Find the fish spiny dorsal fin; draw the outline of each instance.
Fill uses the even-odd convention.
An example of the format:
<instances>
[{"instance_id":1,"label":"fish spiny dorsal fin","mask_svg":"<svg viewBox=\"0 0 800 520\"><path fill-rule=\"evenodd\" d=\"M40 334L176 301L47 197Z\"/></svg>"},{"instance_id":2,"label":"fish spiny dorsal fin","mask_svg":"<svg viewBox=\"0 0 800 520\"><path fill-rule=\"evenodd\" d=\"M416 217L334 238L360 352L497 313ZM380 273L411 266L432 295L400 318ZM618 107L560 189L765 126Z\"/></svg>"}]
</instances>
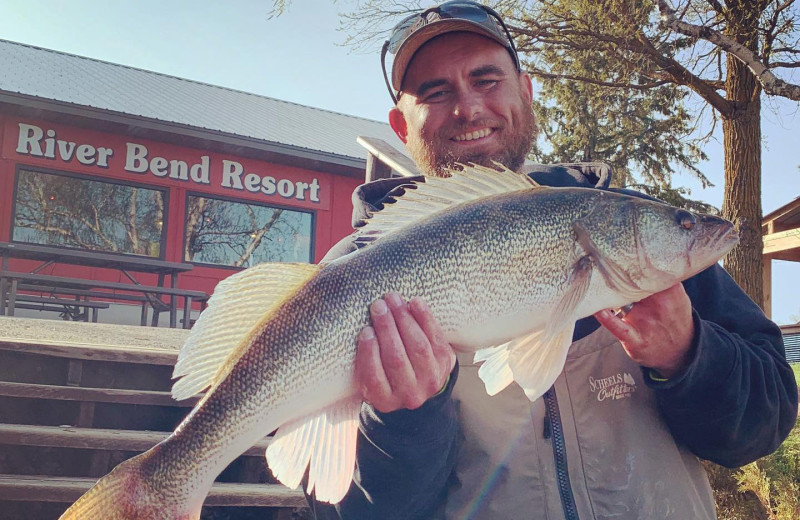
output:
<instances>
[{"instance_id":1,"label":"fish spiny dorsal fin","mask_svg":"<svg viewBox=\"0 0 800 520\"><path fill-rule=\"evenodd\" d=\"M319 271L319 265L299 263L262 263L233 275L218 284L205 309L193 327L179 354L173 373L173 378L180 378L173 384L172 395L177 400L186 399L202 391L213 383L221 367L239 345L249 337L253 329L261 323L268 312Z\"/></svg>"},{"instance_id":2,"label":"fish spiny dorsal fin","mask_svg":"<svg viewBox=\"0 0 800 520\"><path fill-rule=\"evenodd\" d=\"M357 240L365 244L371 242L384 235L412 224L424 218L454 205L493 195L541 187L526 175L521 175L508 169L496 162L498 169L472 164L468 165L459 165L463 170L450 170L450 177L426 177L425 182L416 184L414 189L409 189L392 204L386 204L383 210L374 214L362 229Z\"/></svg>"}]
</instances>

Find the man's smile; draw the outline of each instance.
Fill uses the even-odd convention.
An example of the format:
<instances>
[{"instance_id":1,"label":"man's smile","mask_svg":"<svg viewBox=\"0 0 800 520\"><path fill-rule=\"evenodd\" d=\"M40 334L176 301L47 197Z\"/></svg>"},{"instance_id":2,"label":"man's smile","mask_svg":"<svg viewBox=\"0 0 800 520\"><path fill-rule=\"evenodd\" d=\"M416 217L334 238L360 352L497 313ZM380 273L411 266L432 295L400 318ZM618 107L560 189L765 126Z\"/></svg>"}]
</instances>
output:
<instances>
[{"instance_id":1,"label":"man's smile","mask_svg":"<svg viewBox=\"0 0 800 520\"><path fill-rule=\"evenodd\" d=\"M484 138L494 133L495 130L487 127L469 132L463 133L450 138L454 141L461 142L472 141Z\"/></svg>"}]
</instances>

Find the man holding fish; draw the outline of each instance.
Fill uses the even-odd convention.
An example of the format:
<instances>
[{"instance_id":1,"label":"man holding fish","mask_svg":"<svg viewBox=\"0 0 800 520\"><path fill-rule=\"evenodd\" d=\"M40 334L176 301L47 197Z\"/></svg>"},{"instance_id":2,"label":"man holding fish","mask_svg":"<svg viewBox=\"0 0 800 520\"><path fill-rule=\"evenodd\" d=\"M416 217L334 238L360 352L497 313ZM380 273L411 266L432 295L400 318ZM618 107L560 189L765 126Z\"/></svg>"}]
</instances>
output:
<instances>
[{"instance_id":1,"label":"man holding fish","mask_svg":"<svg viewBox=\"0 0 800 520\"><path fill-rule=\"evenodd\" d=\"M492 358L494 351L482 357L455 353L426 303L415 295L390 292L370 306L371 324L359 334L355 375L363 400L355 482L340 504L332 505L309 499L317 517L350 519L473 518L477 519L716 518L713 496L698 456L727 466L740 466L772 452L787 435L797 417L797 387L785 358L780 332L717 264L694 276L618 311L602 310L575 323L564 369L541 399L506 381L487 396L490 386L476 362ZM471 1L454 1L409 16L396 26L380 57L394 106L388 121L422 171L429 176L444 176L457 164L504 165L548 186L609 188L611 173L604 164L571 164L546 167L523 164L538 131L531 108L531 79L522 71L511 36L495 11ZM409 179L385 179L359 187L354 196L356 226L409 189ZM356 249L357 240L348 237L326 256L328 262ZM690 229L695 218L678 213L679 225ZM386 54L395 56L389 74L386 70Z\"/></svg>"},{"instance_id":2,"label":"man holding fish","mask_svg":"<svg viewBox=\"0 0 800 520\"><path fill-rule=\"evenodd\" d=\"M172 395L179 400L205 393L176 430L156 446L121 463L63 513L62 520L197 520L216 477L231 462L270 431L276 431L265 453L275 479L292 488L304 485L317 518L372 519L651 518L698 519L715 518L713 495L698 457L735 467L772 452L789 432L797 416L797 387L785 358L779 330L715 263L739 241L733 224L717 216L701 215L609 187L610 170L600 163L530 167L523 162L537 129L530 108L532 90L503 22L493 10L472 2L457 0L411 16L399 23L383 51L395 55L388 84L396 104L389 121L427 177L415 179L386 179L359 187L354 197L357 232L334 248L320 265L264 262L220 281L179 353Z\"/></svg>"}]
</instances>

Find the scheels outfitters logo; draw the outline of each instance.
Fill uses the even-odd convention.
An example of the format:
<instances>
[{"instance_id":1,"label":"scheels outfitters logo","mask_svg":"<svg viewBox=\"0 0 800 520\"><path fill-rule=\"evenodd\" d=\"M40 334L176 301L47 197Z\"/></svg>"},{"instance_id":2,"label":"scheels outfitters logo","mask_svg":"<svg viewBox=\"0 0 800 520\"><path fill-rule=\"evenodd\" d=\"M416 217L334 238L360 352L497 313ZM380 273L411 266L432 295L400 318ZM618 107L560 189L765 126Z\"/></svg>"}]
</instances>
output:
<instances>
[{"instance_id":1,"label":"scheels outfitters logo","mask_svg":"<svg viewBox=\"0 0 800 520\"><path fill-rule=\"evenodd\" d=\"M630 373L626 372L598 379L589 376L589 387L591 392L596 395L597 401L603 401L607 399L618 399L629 398L636 389L636 382Z\"/></svg>"}]
</instances>

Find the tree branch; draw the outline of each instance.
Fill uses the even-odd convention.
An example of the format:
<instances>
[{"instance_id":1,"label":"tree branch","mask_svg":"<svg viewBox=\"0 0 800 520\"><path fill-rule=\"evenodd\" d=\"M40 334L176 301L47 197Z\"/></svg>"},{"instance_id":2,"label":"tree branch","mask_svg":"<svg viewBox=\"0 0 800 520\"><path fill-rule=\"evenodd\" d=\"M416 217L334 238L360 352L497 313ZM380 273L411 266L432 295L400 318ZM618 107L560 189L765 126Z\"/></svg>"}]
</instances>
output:
<instances>
[{"instance_id":1,"label":"tree branch","mask_svg":"<svg viewBox=\"0 0 800 520\"><path fill-rule=\"evenodd\" d=\"M660 53L644 35L640 33L637 40L642 46L642 52L647 53L651 60L659 66L673 78L675 82L681 85L686 85L696 92L719 112L724 118L732 117L734 112L734 105L720 95L714 87L707 81L696 76L677 61Z\"/></svg>"},{"instance_id":2,"label":"tree branch","mask_svg":"<svg viewBox=\"0 0 800 520\"><path fill-rule=\"evenodd\" d=\"M754 53L743 45L712 29L683 22L676 17L675 12L667 4L665 0L658 0L659 9L661 13L662 23L674 31L689 36L705 40L718 46L738 59L748 67L755 76L765 93L784 97L800 102L800 85L795 85L784 81L776 77L769 68L762 64Z\"/></svg>"},{"instance_id":3,"label":"tree branch","mask_svg":"<svg viewBox=\"0 0 800 520\"><path fill-rule=\"evenodd\" d=\"M562 80L578 81L595 85L608 87L641 90L647 90L673 82L670 80L663 80L647 83L635 84L624 82L610 82L592 79L584 76L580 76L561 74L548 73L535 68L529 71L533 75L540 78Z\"/></svg>"}]
</instances>

